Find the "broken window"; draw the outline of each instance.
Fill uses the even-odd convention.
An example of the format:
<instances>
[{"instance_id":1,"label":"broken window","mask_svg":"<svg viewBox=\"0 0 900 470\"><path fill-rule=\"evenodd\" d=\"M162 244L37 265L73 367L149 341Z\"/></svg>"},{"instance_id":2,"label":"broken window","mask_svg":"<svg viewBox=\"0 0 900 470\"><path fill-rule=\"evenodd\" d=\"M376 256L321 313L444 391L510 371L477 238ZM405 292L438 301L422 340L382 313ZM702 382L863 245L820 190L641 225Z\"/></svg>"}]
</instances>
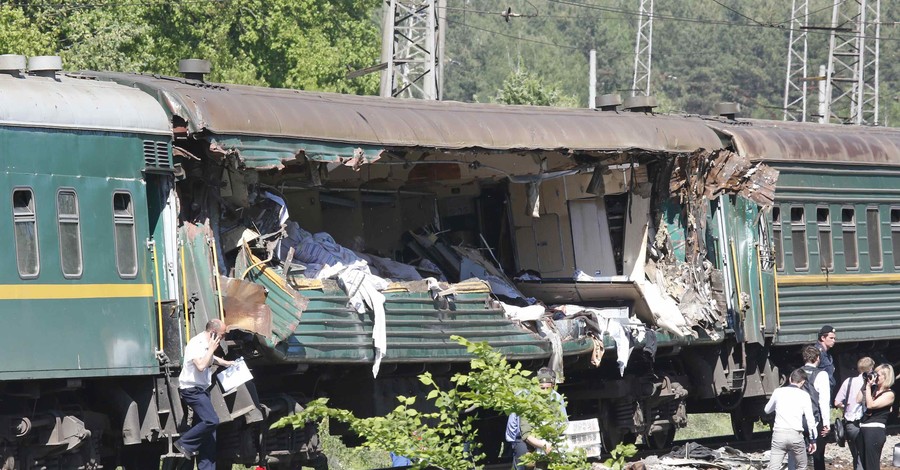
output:
<instances>
[{"instance_id":1,"label":"broken window","mask_svg":"<svg viewBox=\"0 0 900 470\"><path fill-rule=\"evenodd\" d=\"M806 238L806 224L804 210L804 206L791 207L791 231L792 253L795 271L808 271L808 258Z\"/></svg>"},{"instance_id":2,"label":"broken window","mask_svg":"<svg viewBox=\"0 0 900 470\"><path fill-rule=\"evenodd\" d=\"M883 263L882 248L880 230L880 216L878 208L867 208L867 230L868 248L870 264L870 269L879 270L883 269Z\"/></svg>"},{"instance_id":3,"label":"broken window","mask_svg":"<svg viewBox=\"0 0 900 470\"><path fill-rule=\"evenodd\" d=\"M13 209L17 262L18 272L22 278L34 278L38 276L39 270L39 258L35 206L33 192L30 188L14 189L13 196Z\"/></svg>"},{"instance_id":4,"label":"broken window","mask_svg":"<svg viewBox=\"0 0 900 470\"><path fill-rule=\"evenodd\" d=\"M857 233L855 213L855 209L851 207L846 207L842 209L842 225L845 265L847 270L857 270L859 267L858 252Z\"/></svg>"},{"instance_id":5,"label":"broken window","mask_svg":"<svg viewBox=\"0 0 900 470\"><path fill-rule=\"evenodd\" d=\"M132 200L130 193L124 192L116 192L113 197L114 211L114 223L116 250L116 258L118 273L123 277L134 277L137 273L137 260L135 230L135 221Z\"/></svg>"},{"instance_id":6,"label":"broken window","mask_svg":"<svg viewBox=\"0 0 900 470\"><path fill-rule=\"evenodd\" d=\"M616 274L621 275L623 272L623 258L625 229L626 223L625 218L628 207L628 193L612 195L604 196L607 212L607 217L614 260L616 268Z\"/></svg>"},{"instance_id":7,"label":"broken window","mask_svg":"<svg viewBox=\"0 0 900 470\"><path fill-rule=\"evenodd\" d=\"M60 256L61 266L64 277L69 278L75 278L82 275L82 259L79 212L77 196L74 190L64 189L57 192L57 206Z\"/></svg>"},{"instance_id":8,"label":"broken window","mask_svg":"<svg viewBox=\"0 0 900 470\"><path fill-rule=\"evenodd\" d=\"M891 227L892 249L895 268L900 268L900 209L896 208L892 208L890 212L891 222Z\"/></svg>"},{"instance_id":9,"label":"broken window","mask_svg":"<svg viewBox=\"0 0 900 470\"><path fill-rule=\"evenodd\" d=\"M832 272L834 267L831 223L829 207L819 207L816 211L819 242L820 267L825 271Z\"/></svg>"},{"instance_id":10,"label":"broken window","mask_svg":"<svg viewBox=\"0 0 900 470\"><path fill-rule=\"evenodd\" d=\"M773 206L772 212L773 228L773 235L774 253L776 268L779 271L784 271L784 259L783 244L782 227L780 209L778 206Z\"/></svg>"}]
</instances>

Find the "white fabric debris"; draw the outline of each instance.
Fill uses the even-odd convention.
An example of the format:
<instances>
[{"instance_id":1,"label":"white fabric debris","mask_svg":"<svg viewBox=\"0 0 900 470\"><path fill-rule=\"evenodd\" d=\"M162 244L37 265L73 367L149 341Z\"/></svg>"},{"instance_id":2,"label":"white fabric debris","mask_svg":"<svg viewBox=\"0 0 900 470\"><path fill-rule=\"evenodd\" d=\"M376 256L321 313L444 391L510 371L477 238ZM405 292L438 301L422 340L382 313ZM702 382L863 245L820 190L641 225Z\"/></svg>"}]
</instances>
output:
<instances>
[{"instance_id":1,"label":"white fabric debris","mask_svg":"<svg viewBox=\"0 0 900 470\"><path fill-rule=\"evenodd\" d=\"M621 375L624 376L624 371L627 366L633 346L626 327L631 327L627 308L590 308L577 305L562 305L553 307L554 311L562 312L565 316L570 318L581 315L591 316L597 323L600 329L599 333L606 333L616 341L617 363ZM645 329L642 324L638 328Z\"/></svg>"},{"instance_id":2,"label":"white fabric debris","mask_svg":"<svg viewBox=\"0 0 900 470\"><path fill-rule=\"evenodd\" d=\"M577 281L583 281L581 282L590 281L597 281L601 280L600 276L593 276L586 273L580 270L576 270L573 275L573 279Z\"/></svg>"},{"instance_id":3,"label":"white fabric debris","mask_svg":"<svg viewBox=\"0 0 900 470\"><path fill-rule=\"evenodd\" d=\"M564 383L564 370L562 342L559 334L556 329L552 319L547 318L542 321L537 322L538 330L541 335L549 340L551 344L551 355L549 361L549 367L555 371L558 377L557 382Z\"/></svg>"},{"instance_id":4,"label":"white fabric debris","mask_svg":"<svg viewBox=\"0 0 900 470\"><path fill-rule=\"evenodd\" d=\"M674 299L667 295L663 295L657 285L644 280L637 280L634 284L639 290L642 296L645 300L653 317L655 324L679 337L697 336L688 325L677 304Z\"/></svg>"},{"instance_id":5,"label":"white fabric debris","mask_svg":"<svg viewBox=\"0 0 900 470\"><path fill-rule=\"evenodd\" d=\"M337 274L338 279L341 286L350 298L348 305L359 313L365 313L368 306L374 312L373 339L375 350L375 359L372 370L373 376L377 377L380 367L380 363L386 352L386 333L384 304L386 298L380 291L388 287L388 282L380 277L371 274L365 261L359 260Z\"/></svg>"},{"instance_id":6,"label":"white fabric debris","mask_svg":"<svg viewBox=\"0 0 900 470\"><path fill-rule=\"evenodd\" d=\"M541 318L545 313L545 307L542 305L532 305L525 307L520 307L500 302L508 319L516 321L535 321Z\"/></svg>"}]
</instances>

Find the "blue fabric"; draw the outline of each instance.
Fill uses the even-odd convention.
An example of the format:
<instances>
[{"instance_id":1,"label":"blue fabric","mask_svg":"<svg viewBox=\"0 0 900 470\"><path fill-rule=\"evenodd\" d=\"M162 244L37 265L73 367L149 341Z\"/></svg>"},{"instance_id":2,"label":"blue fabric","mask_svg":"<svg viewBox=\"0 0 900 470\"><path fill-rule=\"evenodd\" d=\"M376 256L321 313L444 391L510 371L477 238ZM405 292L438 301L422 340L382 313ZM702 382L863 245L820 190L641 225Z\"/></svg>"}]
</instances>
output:
<instances>
[{"instance_id":1,"label":"blue fabric","mask_svg":"<svg viewBox=\"0 0 900 470\"><path fill-rule=\"evenodd\" d=\"M219 420L211 402L209 392L198 387L192 387L185 389L180 389L179 393L184 401L194 412L194 426L182 435L179 441L183 448L189 452L197 453L197 470L215 470L216 444L216 430Z\"/></svg>"},{"instance_id":2,"label":"blue fabric","mask_svg":"<svg viewBox=\"0 0 900 470\"><path fill-rule=\"evenodd\" d=\"M412 460L406 457L398 455L390 451L390 455L392 467L403 467L412 465Z\"/></svg>"},{"instance_id":3,"label":"blue fabric","mask_svg":"<svg viewBox=\"0 0 900 470\"><path fill-rule=\"evenodd\" d=\"M520 439L520 428L519 417L514 413L508 417L505 434L505 441L510 443Z\"/></svg>"}]
</instances>

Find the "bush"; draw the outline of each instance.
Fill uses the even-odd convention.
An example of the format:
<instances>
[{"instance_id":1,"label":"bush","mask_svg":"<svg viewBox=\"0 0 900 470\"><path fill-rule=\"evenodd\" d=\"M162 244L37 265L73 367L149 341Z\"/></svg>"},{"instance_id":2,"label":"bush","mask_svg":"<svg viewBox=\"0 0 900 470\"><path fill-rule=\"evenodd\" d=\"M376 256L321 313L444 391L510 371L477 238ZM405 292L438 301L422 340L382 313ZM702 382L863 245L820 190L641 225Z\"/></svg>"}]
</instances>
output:
<instances>
[{"instance_id":1,"label":"bush","mask_svg":"<svg viewBox=\"0 0 900 470\"><path fill-rule=\"evenodd\" d=\"M283 418L271 426L277 428L286 426L303 427L307 422L331 418L347 423L353 431L361 437L365 447L393 452L413 459L416 468L430 467L448 470L468 470L481 468L484 457L477 439L477 431L473 425L476 416L471 410L486 409L505 414L515 413L531 423L541 423L532 430L536 436L551 442L553 450L547 455L532 453L526 456L526 460L544 462L550 470L577 470L590 468L582 451L562 452L566 422L549 391L542 390L530 371L522 370L520 362L511 366L502 355L485 343L475 343L454 335L453 340L466 347L473 356L468 373L457 373L451 379L454 388L444 391L436 384L431 374L427 372L419 376L420 383L431 388L426 399L434 403L435 412L423 413L415 409L416 397L398 396L398 407L384 417L358 418L348 411L329 407L327 398L314 400L300 413Z\"/></svg>"}]
</instances>

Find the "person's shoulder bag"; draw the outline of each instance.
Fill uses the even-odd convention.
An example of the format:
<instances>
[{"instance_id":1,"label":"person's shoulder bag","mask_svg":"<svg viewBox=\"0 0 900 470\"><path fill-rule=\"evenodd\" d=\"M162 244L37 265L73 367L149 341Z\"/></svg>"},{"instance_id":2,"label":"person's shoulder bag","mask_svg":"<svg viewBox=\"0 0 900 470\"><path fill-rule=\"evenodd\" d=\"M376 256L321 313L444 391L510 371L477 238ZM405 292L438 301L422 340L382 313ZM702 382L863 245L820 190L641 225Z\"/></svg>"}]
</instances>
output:
<instances>
[{"instance_id":1,"label":"person's shoulder bag","mask_svg":"<svg viewBox=\"0 0 900 470\"><path fill-rule=\"evenodd\" d=\"M847 385L847 392L843 400L843 412L841 416L835 419L832 428L835 438L837 444L843 448L846 444L846 440L845 425L846 421L843 415L846 411L848 403L852 382L853 377L846 379Z\"/></svg>"}]
</instances>

